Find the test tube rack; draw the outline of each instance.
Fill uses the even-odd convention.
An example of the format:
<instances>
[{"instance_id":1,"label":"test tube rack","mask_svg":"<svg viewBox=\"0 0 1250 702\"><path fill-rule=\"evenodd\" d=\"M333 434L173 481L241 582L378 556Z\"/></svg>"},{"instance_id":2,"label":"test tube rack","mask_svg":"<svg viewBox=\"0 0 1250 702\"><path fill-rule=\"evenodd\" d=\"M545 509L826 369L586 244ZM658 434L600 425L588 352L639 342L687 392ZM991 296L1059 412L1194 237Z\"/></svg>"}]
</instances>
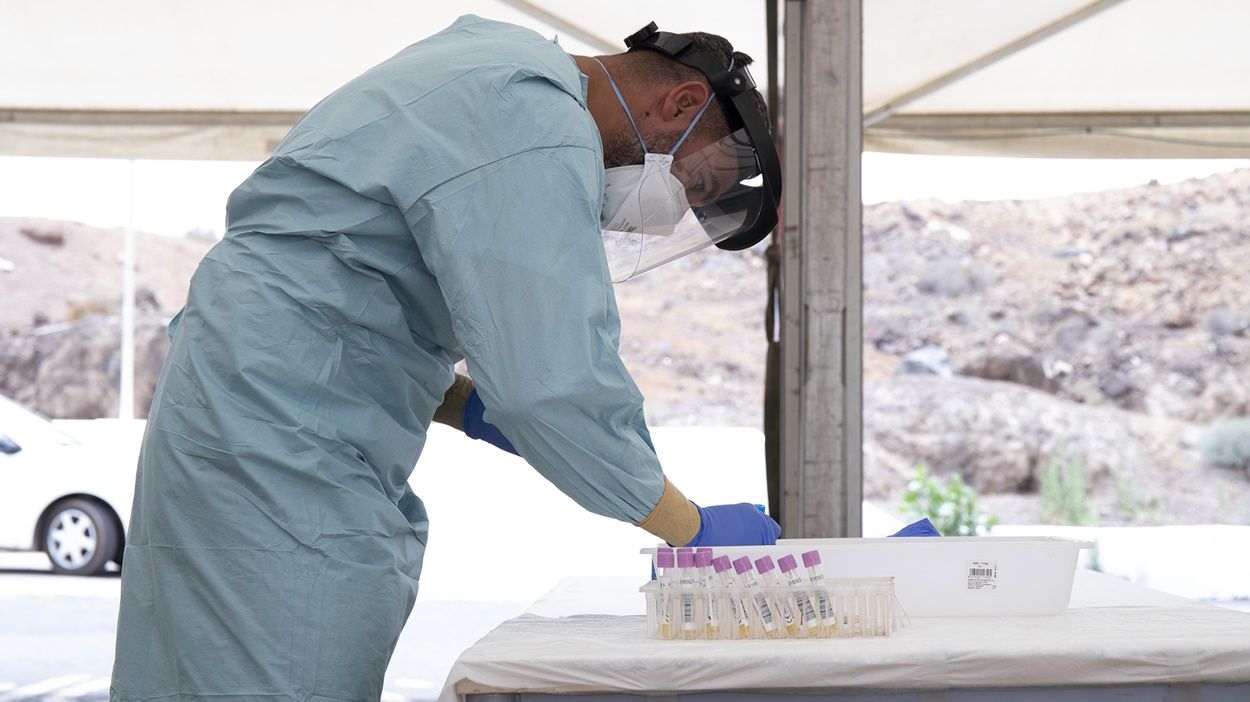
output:
<instances>
[{"instance_id":1,"label":"test tube rack","mask_svg":"<svg viewBox=\"0 0 1250 702\"><path fill-rule=\"evenodd\" d=\"M820 570L820 555L813 550L802 554L803 570L797 568L797 559L790 553L778 559L781 571L768 555L754 561L744 556L731 563L728 556L714 557L712 550L658 549L654 557L656 577L639 588L646 600L648 636L657 640L799 639L892 637L908 619L895 593L894 577L853 577L825 578Z\"/></svg>"}]
</instances>

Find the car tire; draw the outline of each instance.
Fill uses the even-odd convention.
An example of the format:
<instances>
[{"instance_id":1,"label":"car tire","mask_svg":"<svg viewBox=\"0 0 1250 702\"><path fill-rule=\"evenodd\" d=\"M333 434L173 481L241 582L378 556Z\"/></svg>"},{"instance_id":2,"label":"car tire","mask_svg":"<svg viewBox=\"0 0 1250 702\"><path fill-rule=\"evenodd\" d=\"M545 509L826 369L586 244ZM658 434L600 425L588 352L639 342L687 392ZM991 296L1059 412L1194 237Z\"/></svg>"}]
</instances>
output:
<instances>
[{"instance_id":1,"label":"car tire","mask_svg":"<svg viewBox=\"0 0 1250 702\"><path fill-rule=\"evenodd\" d=\"M115 526L114 517L107 508L94 501L80 498L71 498L55 504L49 511L44 525L42 537L45 552L48 556L56 573L76 575L95 575L103 571L107 563L116 556L121 536Z\"/></svg>"}]
</instances>

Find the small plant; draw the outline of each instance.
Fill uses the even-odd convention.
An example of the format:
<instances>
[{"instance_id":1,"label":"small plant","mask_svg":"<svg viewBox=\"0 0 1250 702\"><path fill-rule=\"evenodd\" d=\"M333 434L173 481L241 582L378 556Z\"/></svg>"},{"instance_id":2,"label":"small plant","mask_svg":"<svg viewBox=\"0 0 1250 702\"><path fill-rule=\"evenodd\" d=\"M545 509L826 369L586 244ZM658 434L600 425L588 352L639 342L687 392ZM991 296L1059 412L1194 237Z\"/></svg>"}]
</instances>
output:
<instances>
[{"instance_id":1,"label":"small plant","mask_svg":"<svg viewBox=\"0 0 1250 702\"><path fill-rule=\"evenodd\" d=\"M1061 445L1052 450L1041 469L1040 482L1041 517L1047 523L1081 526L1092 525L1095 520L1088 498L1084 462L1081 456L1069 452Z\"/></svg>"},{"instance_id":2,"label":"small plant","mask_svg":"<svg viewBox=\"0 0 1250 702\"><path fill-rule=\"evenodd\" d=\"M1097 572L1104 572L1101 564L1100 549L1100 544L1096 539L1093 547L1089 552L1084 567L1089 570Z\"/></svg>"},{"instance_id":3,"label":"small plant","mask_svg":"<svg viewBox=\"0 0 1250 702\"><path fill-rule=\"evenodd\" d=\"M1139 496L1131 478L1123 475L1117 475L1115 480L1116 503L1119 510L1132 522L1156 525L1164 522L1166 512L1164 500L1161 496L1145 497Z\"/></svg>"},{"instance_id":4,"label":"small plant","mask_svg":"<svg viewBox=\"0 0 1250 702\"><path fill-rule=\"evenodd\" d=\"M1206 463L1213 466L1229 468L1250 470L1250 418L1242 418L1221 419L1208 427L1202 434L1199 440L1199 448Z\"/></svg>"},{"instance_id":5,"label":"small plant","mask_svg":"<svg viewBox=\"0 0 1250 702\"><path fill-rule=\"evenodd\" d=\"M999 521L977 504L979 496L976 490L965 483L960 475L956 474L946 480L929 474L925 466L917 466L903 499L903 505L900 511L915 518L928 517L940 533L947 536L969 536L985 534Z\"/></svg>"}]
</instances>

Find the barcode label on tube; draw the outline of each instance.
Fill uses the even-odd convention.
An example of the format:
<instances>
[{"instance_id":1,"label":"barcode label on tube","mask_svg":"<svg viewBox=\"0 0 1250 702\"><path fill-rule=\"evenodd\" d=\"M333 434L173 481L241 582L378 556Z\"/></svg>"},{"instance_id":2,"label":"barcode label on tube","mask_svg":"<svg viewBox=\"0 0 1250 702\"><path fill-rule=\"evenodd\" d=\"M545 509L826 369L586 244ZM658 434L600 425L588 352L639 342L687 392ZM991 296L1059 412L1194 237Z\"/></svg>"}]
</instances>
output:
<instances>
[{"instance_id":1,"label":"barcode label on tube","mask_svg":"<svg viewBox=\"0 0 1250 702\"><path fill-rule=\"evenodd\" d=\"M832 607L828 597L823 591L818 591L817 595L821 617L825 621L832 619L833 615Z\"/></svg>"},{"instance_id":2,"label":"barcode label on tube","mask_svg":"<svg viewBox=\"0 0 1250 702\"><path fill-rule=\"evenodd\" d=\"M997 591L997 563L990 561L969 561L968 565L967 590L990 591Z\"/></svg>"},{"instance_id":3,"label":"barcode label on tube","mask_svg":"<svg viewBox=\"0 0 1250 702\"><path fill-rule=\"evenodd\" d=\"M744 626L749 625L749 615L745 603L739 598L734 598L734 602L736 606L736 614L739 624Z\"/></svg>"},{"instance_id":4,"label":"barcode label on tube","mask_svg":"<svg viewBox=\"0 0 1250 702\"><path fill-rule=\"evenodd\" d=\"M798 597L801 609L803 613L804 621L809 622L817 621L817 619L814 607L809 597L805 593L800 593Z\"/></svg>"},{"instance_id":5,"label":"barcode label on tube","mask_svg":"<svg viewBox=\"0 0 1250 702\"><path fill-rule=\"evenodd\" d=\"M756 608L760 615L766 627L771 628L773 624L773 615L765 597L761 594L755 594L753 597Z\"/></svg>"}]
</instances>

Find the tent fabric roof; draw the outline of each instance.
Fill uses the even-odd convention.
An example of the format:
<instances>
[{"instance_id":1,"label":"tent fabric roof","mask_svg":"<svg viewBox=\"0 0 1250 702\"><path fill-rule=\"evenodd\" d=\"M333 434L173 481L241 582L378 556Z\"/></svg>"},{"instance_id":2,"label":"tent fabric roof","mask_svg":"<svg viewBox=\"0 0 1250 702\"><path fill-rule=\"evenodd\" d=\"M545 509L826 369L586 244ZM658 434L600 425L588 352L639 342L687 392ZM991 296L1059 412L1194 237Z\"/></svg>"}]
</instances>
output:
<instances>
[{"instance_id":1,"label":"tent fabric roof","mask_svg":"<svg viewBox=\"0 0 1250 702\"><path fill-rule=\"evenodd\" d=\"M1168 0L1048 0L1007 4L988 0L872 0L864 3L864 104L868 125L864 148L902 152L1117 157L1244 157L1250 154L1250 92L1243 77L1250 74L1250 44L1244 40L1244 28L1250 25L1250 4L1240 0L1204 0L1187 4ZM881 109L899 97L1003 47L1012 47L1000 59L883 115ZM1030 34L1053 24L1060 28L1029 43Z\"/></svg>"},{"instance_id":2,"label":"tent fabric roof","mask_svg":"<svg viewBox=\"0 0 1250 702\"><path fill-rule=\"evenodd\" d=\"M414 41L444 28L460 14L473 13L526 25L559 40L570 52L598 54L621 48L620 38L653 19L666 29L721 33L758 60L757 82L766 78L764 0L639 0L629 3L587 3L574 0L457 0L441 3L388 0L219 0L215 2L128 0L101 3L90 0L7 0L0 13L0 154L262 160L298 115L342 83ZM1177 3L1173 0L1036 0L1014 4L993 0L869 0L863 3L865 148L898 152L1063 156L1250 157L1250 92L1243 83L1250 70L1250 45L1238 35L1250 22L1250 3L1234 0Z\"/></svg>"}]
</instances>

